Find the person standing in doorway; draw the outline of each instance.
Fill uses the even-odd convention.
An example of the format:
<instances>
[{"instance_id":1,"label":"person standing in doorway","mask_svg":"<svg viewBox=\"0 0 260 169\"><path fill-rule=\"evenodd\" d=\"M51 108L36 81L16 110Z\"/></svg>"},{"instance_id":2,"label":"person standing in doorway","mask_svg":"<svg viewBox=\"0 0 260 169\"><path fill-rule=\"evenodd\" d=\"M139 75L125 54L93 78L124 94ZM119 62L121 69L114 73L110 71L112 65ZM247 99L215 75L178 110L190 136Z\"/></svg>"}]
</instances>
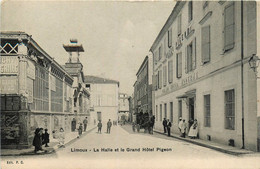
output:
<instances>
[{"instance_id":1,"label":"person standing in doorway","mask_svg":"<svg viewBox=\"0 0 260 169\"><path fill-rule=\"evenodd\" d=\"M163 123L164 133L167 133L167 122L166 118L165 117L163 121L162 125Z\"/></svg>"},{"instance_id":2,"label":"person standing in doorway","mask_svg":"<svg viewBox=\"0 0 260 169\"><path fill-rule=\"evenodd\" d=\"M109 118L109 121L107 123L107 133L109 133L110 135L111 125L112 127L112 123Z\"/></svg>"},{"instance_id":3,"label":"person standing in doorway","mask_svg":"<svg viewBox=\"0 0 260 169\"><path fill-rule=\"evenodd\" d=\"M180 117L179 120L178 128L179 128L181 134L179 135L182 136L182 134L181 129L183 121L182 123L182 117Z\"/></svg>"},{"instance_id":4,"label":"person standing in doorway","mask_svg":"<svg viewBox=\"0 0 260 169\"><path fill-rule=\"evenodd\" d=\"M185 119L183 119L183 121L181 125L181 130L182 136L181 137L185 138L187 127L187 122L186 124Z\"/></svg>"},{"instance_id":5,"label":"person standing in doorway","mask_svg":"<svg viewBox=\"0 0 260 169\"><path fill-rule=\"evenodd\" d=\"M85 132L87 128L87 125L88 121L86 116L84 120L83 119L84 128L84 132Z\"/></svg>"},{"instance_id":6,"label":"person standing in doorway","mask_svg":"<svg viewBox=\"0 0 260 169\"><path fill-rule=\"evenodd\" d=\"M169 119L167 121L167 129L168 135L170 138L172 124L171 123Z\"/></svg>"},{"instance_id":7,"label":"person standing in doorway","mask_svg":"<svg viewBox=\"0 0 260 169\"><path fill-rule=\"evenodd\" d=\"M98 128L98 133L100 133L101 135L102 124L100 119L99 122L97 126Z\"/></svg>"}]
</instances>

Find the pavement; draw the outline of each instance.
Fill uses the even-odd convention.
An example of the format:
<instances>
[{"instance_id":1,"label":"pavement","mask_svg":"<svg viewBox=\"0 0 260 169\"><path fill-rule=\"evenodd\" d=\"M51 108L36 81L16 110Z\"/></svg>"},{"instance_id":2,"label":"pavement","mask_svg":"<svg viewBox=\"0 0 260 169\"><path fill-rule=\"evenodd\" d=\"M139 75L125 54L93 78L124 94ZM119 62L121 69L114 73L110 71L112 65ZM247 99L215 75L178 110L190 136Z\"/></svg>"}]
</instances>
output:
<instances>
[{"instance_id":1,"label":"pavement","mask_svg":"<svg viewBox=\"0 0 260 169\"><path fill-rule=\"evenodd\" d=\"M184 138L177 134L172 134L172 132L170 137L181 140L187 142L191 143L204 147L208 148L225 153L238 156L241 155L248 154L252 154L257 153L249 150L243 149L242 149L235 147L225 145L217 143L216 142L199 139L191 139L188 137L186 137ZM168 135L163 132L158 130L154 130L154 132L164 135L166 136L164 137L168 137Z\"/></svg>"},{"instance_id":2,"label":"pavement","mask_svg":"<svg viewBox=\"0 0 260 169\"><path fill-rule=\"evenodd\" d=\"M20 149L1 149L1 156L16 156L33 155L41 155L50 154L60 150L59 143L57 139L50 138L50 140L49 147L42 146L43 150L44 151L39 151L35 154L34 151L34 146L30 147L32 148ZM81 137L79 138L77 138L78 134L78 131L65 133L65 137L64 144L65 142L65 147L73 143L89 133L97 127L93 125L88 125L86 132L83 132Z\"/></svg>"}]
</instances>

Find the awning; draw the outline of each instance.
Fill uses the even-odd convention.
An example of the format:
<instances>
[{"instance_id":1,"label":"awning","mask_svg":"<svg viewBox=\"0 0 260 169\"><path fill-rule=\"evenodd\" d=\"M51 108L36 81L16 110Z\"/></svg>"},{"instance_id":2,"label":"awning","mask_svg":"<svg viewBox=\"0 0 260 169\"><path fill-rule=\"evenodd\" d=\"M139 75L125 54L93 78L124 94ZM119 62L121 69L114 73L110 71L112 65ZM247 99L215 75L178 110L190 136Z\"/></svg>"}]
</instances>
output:
<instances>
[{"instance_id":1,"label":"awning","mask_svg":"<svg viewBox=\"0 0 260 169\"><path fill-rule=\"evenodd\" d=\"M190 90L186 92L185 93L185 94L175 97L178 99L182 99L186 98L193 97L196 95L196 89L191 89L193 90Z\"/></svg>"}]
</instances>

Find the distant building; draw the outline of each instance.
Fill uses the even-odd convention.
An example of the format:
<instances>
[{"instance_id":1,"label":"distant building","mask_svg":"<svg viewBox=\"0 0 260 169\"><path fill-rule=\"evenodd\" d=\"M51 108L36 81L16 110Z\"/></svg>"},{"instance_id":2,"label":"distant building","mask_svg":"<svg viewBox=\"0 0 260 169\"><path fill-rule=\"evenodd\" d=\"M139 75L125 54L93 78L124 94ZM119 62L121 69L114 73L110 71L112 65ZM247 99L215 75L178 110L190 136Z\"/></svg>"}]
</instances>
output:
<instances>
[{"instance_id":1,"label":"distant building","mask_svg":"<svg viewBox=\"0 0 260 169\"><path fill-rule=\"evenodd\" d=\"M163 118L170 119L173 125L171 131L179 134L178 123L180 117L187 121L197 119L199 126L199 138L205 140L217 142L224 144L252 150L259 150L260 130L257 120L260 116L259 112L259 78L255 77L254 69L250 68L249 59L255 54L259 56L259 44L257 44L257 36L259 40L259 17L255 15L260 13L255 1L177 1L175 7L152 45L150 50L153 54L154 67L153 72L155 79L154 87L155 101L153 108L156 119L154 127L158 130L162 130L162 122Z\"/></svg>"},{"instance_id":2,"label":"distant building","mask_svg":"<svg viewBox=\"0 0 260 169\"><path fill-rule=\"evenodd\" d=\"M129 96L128 98L129 108L129 121L132 122L133 122L134 106L133 108L133 96Z\"/></svg>"},{"instance_id":3,"label":"distant building","mask_svg":"<svg viewBox=\"0 0 260 169\"><path fill-rule=\"evenodd\" d=\"M153 69L152 56L146 56L139 69L137 73L136 72L137 80L134 85L134 106L135 114L137 117L140 112L144 113L148 113L150 117L152 114L152 73Z\"/></svg>"},{"instance_id":4,"label":"distant building","mask_svg":"<svg viewBox=\"0 0 260 169\"><path fill-rule=\"evenodd\" d=\"M129 121L129 104L128 95L124 93L119 93L119 104L118 117L119 121L125 121L123 120Z\"/></svg>"},{"instance_id":5,"label":"distant building","mask_svg":"<svg viewBox=\"0 0 260 169\"><path fill-rule=\"evenodd\" d=\"M118 100L119 86L119 82L114 80L107 79L99 77L87 75L86 77L85 75L85 86L90 93L91 94L90 99L90 107L91 121L95 121L102 120L103 123L106 123L110 118L111 120L112 121L117 121L118 119L118 107L119 103Z\"/></svg>"},{"instance_id":6,"label":"distant building","mask_svg":"<svg viewBox=\"0 0 260 169\"><path fill-rule=\"evenodd\" d=\"M23 32L1 32L0 36L1 40L0 74L1 106L1 148L20 148L33 146L32 145L35 129L40 128L48 129L51 135L53 130L58 130L62 127L66 132L70 131L71 123L71 119L75 117L73 111L73 97L72 93L73 77L67 72L50 56L34 41L31 36Z\"/></svg>"}]
</instances>

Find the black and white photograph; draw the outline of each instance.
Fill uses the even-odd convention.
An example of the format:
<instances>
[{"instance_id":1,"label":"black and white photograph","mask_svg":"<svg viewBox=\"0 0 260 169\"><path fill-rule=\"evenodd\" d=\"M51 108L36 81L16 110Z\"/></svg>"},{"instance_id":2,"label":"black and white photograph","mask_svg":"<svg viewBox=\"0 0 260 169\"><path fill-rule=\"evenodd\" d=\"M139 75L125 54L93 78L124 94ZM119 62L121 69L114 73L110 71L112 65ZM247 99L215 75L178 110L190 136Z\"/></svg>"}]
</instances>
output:
<instances>
[{"instance_id":1,"label":"black and white photograph","mask_svg":"<svg viewBox=\"0 0 260 169\"><path fill-rule=\"evenodd\" d=\"M1 168L9 169L143 169L260 169L260 1L224 1L139 0L2 0L0 6L0 83L1 105L0 109L1 121Z\"/></svg>"}]
</instances>

